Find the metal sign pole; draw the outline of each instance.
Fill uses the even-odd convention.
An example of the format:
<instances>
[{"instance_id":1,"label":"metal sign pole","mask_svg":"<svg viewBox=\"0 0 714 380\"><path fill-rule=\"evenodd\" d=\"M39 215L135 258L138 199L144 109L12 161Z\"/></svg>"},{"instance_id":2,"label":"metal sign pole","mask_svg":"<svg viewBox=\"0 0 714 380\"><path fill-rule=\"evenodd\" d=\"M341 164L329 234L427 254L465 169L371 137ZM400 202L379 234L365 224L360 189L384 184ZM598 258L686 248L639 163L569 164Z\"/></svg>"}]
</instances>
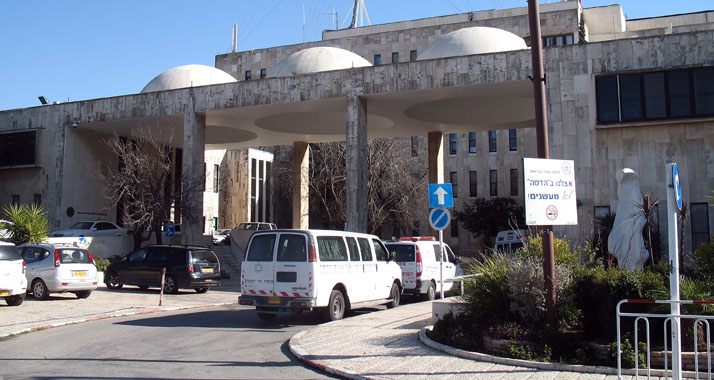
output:
<instances>
[{"instance_id":1,"label":"metal sign pole","mask_svg":"<svg viewBox=\"0 0 714 380\"><path fill-rule=\"evenodd\" d=\"M440 260L440 299L442 300L444 299L443 266L443 258L444 254L443 241L443 230L439 230L439 238Z\"/></svg>"},{"instance_id":2,"label":"metal sign pole","mask_svg":"<svg viewBox=\"0 0 714 380\"><path fill-rule=\"evenodd\" d=\"M679 278L678 225L678 207L675 197L675 192L682 193L679 188L678 177L675 182L675 172L676 164L670 163L666 165L667 175L667 205L668 237L670 268L670 299L673 301L679 301ZM678 380L682 379L681 356L681 351L680 318L675 316L672 320L672 361L673 379ZM679 302L674 302L670 304L671 309L670 312L674 315L680 315L680 306Z\"/></svg>"}]
</instances>

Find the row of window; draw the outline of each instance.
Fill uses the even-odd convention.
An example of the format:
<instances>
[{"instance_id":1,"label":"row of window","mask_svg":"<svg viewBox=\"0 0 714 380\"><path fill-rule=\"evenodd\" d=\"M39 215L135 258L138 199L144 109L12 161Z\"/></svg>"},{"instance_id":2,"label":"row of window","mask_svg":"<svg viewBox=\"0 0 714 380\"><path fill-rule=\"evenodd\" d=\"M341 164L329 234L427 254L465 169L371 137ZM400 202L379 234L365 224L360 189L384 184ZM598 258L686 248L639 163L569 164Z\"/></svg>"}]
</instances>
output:
<instances>
[{"instance_id":1,"label":"row of window","mask_svg":"<svg viewBox=\"0 0 714 380\"><path fill-rule=\"evenodd\" d=\"M498 175L497 170L489 170L489 195L492 197L498 197ZM518 169L510 169L510 196L518 196L519 192L519 178ZM478 180L477 171L469 171L469 197L478 197ZM452 186L452 193L454 198L458 198L458 172L449 172L449 180Z\"/></svg>"},{"instance_id":2,"label":"row of window","mask_svg":"<svg viewBox=\"0 0 714 380\"><path fill-rule=\"evenodd\" d=\"M471 155L477 153L477 132L468 132L468 151ZM449 136L449 154L454 155L458 153L458 134L452 132ZM497 152L497 131L493 130L488 131L488 140L489 152ZM517 129L509 129L509 151L517 151L518 149ZM419 153L418 146L418 136L412 136L411 141L411 153L413 157L417 157Z\"/></svg>"},{"instance_id":3,"label":"row of window","mask_svg":"<svg viewBox=\"0 0 714 380\"><path fill-rule=\"evenodd\" d=\"M37 130L31 130L29 131L0 133L0 167L8 167L29 165L33 165L37 162L35 156L36 148Z\"/></svg>"},{"instance_id":4,"label":"row of window","mask_svg":"<svg viewBox=\"0 0 714 380\"><path fill-rule=\"evenodd\" d=\"M376 54L374 55L373 64L374 66L381 65L382 63L382 55L380 54ZM391 63L399 63L400 61L399 52L392 52L391 57ZM417 50L411 50L409 56L409 62L413 62L417 60Z\"/></svg>"},{"instance_id":5,"label":"row of window","mask_svg":"<svg viewBox=\"0 0 714 380\"><path fill-rule=\"evenodd\" d=\"M688 69L602 76L596 79L596 92L598 124L607 124L629 122L711 116L714 115L714 67Z\"/></svg>"},{"instance_id":6,"label":"row of window","mask_svg":"<svg viewBox=\"0 0 714 380\"><path fill-rule=\"evenodd\" d=\"M245 75L244 77L246 81L252 79L252 72L251 70L247 70L245 71ZM266 78L267 74L267 70L265 68L261 68L263 69L260 69L260 79Z\"/></svg>"},{"instance_id":7,"label":"row of window","mask_svg":"<svg viewBox=\"0 0 714 380\"><path fill-rule=\"evenodd\" d=\"M33 204L38 205L36 206L41 206L42 200L41 194L34 194L33 197ZM20 195L14 194L16 195L12 195L12 205L17 206L19 206L21 202Z\"/></svg>"}]
</instances>

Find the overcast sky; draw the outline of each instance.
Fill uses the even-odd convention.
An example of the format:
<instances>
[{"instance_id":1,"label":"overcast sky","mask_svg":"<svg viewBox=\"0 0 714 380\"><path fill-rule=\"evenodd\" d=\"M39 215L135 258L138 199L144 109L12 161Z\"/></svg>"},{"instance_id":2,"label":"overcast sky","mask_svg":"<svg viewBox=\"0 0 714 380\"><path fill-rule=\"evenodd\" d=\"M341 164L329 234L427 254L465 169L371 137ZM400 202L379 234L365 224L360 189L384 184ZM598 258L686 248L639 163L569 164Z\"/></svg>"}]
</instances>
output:
<instances>
[{"instance_id":1,"label":"overcast sky","mask_svg":"<svg viewBox=\"0 0 714 380\"><path fill-rule=\"evenodd\" d=\"M0 73L0 110L38 106L40 94L51 101L65 102L137 93L155 76L173 67L188 64L215 65L215 55L230 52L232 25L239 24L239 51L320 40L322 30L332 28L333 10L337 13L339 26L346 27L349 23L348 13L353 0L211 0L205 1L169 0L66 0L60 1L0 0ZM526 6L527 0L364 0L372 24L378 24L489 9L501 9ZM701 11L714 9L714 0L581 0L586 8L621 3L628 19Z\"/></svg>"}]
</instances>

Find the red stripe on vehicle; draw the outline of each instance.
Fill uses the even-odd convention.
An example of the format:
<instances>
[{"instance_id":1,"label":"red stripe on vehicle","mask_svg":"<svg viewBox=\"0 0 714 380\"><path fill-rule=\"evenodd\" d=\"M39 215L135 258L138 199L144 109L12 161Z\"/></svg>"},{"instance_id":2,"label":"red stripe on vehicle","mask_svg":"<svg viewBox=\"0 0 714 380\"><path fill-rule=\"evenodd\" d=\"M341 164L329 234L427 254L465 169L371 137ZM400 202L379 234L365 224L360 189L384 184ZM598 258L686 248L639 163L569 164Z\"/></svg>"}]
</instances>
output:
<instances>
[{"instance_id":1,"label":"red stripe on vehicle","mask_svg":"<svg viewBox=\"0 0 714 380\"><path fill-rule=\"evenodd\" d=\"M300 293L296 292L294 292L293 295L295 297L299 297L301 296Z\"/></svg>"},{"instance_id":2,"label":"red stripe on vehicle","mask_svg":"<svg viewBox=\"0 0 714 380\"><path fill-rule=\"evenodd\" d=\"M264 295L268 295L267 294L264 290L259 290L260 294Z\"/></svg>"},{"instance_id":3,"label":"red stripe on vehicle","mask_svg":"<svg viewBox=\"0 0 714 380\"><path fill-rule=\"evenodd\" d=\"M288 297L289 296L287 292L281 292L281 295L285 297Z\"/></svg>"}]
</instances>

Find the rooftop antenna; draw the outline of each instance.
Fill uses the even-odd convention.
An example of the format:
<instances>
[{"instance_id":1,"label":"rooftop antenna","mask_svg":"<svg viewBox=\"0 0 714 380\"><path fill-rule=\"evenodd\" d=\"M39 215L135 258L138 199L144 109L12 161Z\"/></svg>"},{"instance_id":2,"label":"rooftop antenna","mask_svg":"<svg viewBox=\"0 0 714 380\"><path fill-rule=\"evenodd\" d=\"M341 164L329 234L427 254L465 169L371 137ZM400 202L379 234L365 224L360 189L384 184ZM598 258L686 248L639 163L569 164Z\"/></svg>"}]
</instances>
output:
<instances>
[{"instance_id":1,"label":"rooftop antenna","mask_svg":"<svg viewBox=\"0 0 714 380\"><path fill-rule=\"evenodd\" d=\"M236 53L237 49L238 37L238 25L236 24L234 24L232 34L232 52L235 53Z\"/></svg>"},{"instance_id":2,"label":"rooftop antenna","mask_svg":"<svg viewBox=\"0 0 714 380\"><path fill-rule=\"evenodd\" d=\"M330 15L332 18L332 30L337 30L338 26L338 17L337 13L333 7L333 9L331 13L323 13L323 15Z\"/></svg>"},{"instance_id":3,"label":"rooftop antenna","mask_svg":"<svg viewBox=\"0 0 714 380\"><path fill-rule=\"evenodd\" d=\"M302 5L302 20L303 38L303 44L305 41L305 23L306 25L305 18L305 13L304 2Z\"/></svg>"},{"instance_id":4,"label":"rooftop antenna","mask_svg":"<svg viewBox=\"0 0 714 380\"><path fill-rule=\"evenodd\" d=\"M365 0L354 0L354 3L351 9L353 12L352 21L350 25L349 29L353 29L356 27L358 15L360 19L360 27L364 26L364 19L366 16L368 25L371 25L364 1Z\"/></svg>"}]
</instances>

